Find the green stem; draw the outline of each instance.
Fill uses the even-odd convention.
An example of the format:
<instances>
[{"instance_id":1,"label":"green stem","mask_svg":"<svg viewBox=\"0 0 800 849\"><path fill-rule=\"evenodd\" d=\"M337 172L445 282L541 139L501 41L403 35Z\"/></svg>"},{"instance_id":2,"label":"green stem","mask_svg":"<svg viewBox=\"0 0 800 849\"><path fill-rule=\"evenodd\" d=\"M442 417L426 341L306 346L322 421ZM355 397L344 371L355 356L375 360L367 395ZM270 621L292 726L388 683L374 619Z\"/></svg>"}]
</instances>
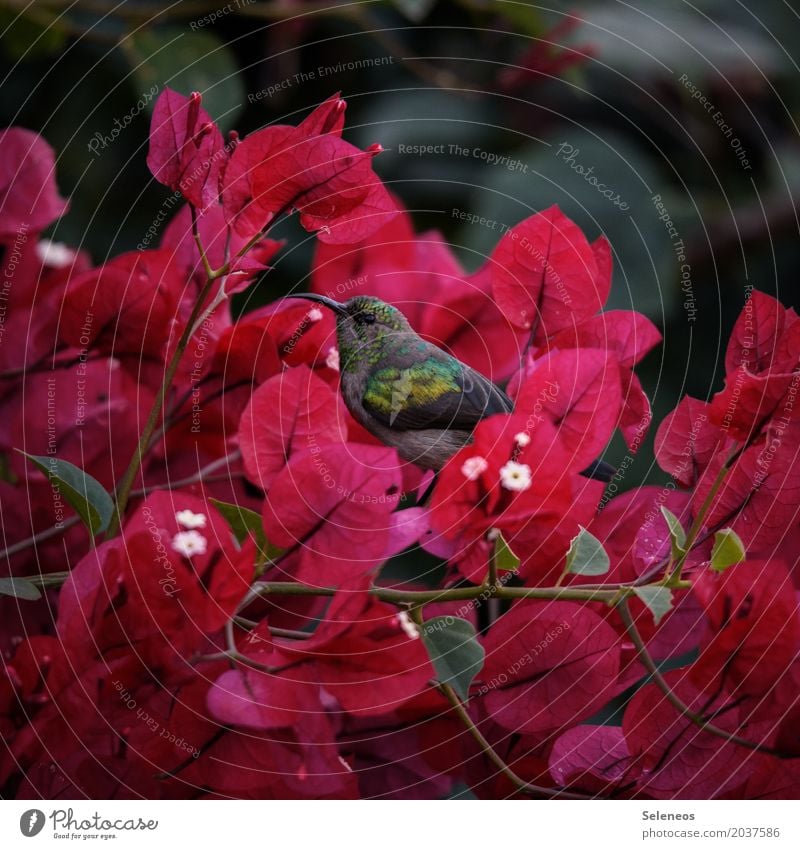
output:
<instances>
[{"instance_id":1,"label":"green stem","mask_svg":"<svg viewBox=\"0 0 800 849\"><path fill-rule=\"evenodd\" d=\"M137 489L131 492L131 496L143 496L155 491L166 489L170 490L200 482L225 481L241 476L241 472L233 473L229 471L226 475L215 476L211 474L216 469L234 462L240 458L241 454L238 449L208 464L193 475L178 480ZM58 525L54 525L30 537L13 544L0 551L0 560L8 558L30 547L34 547L39 543L60 535L68 529L81 521L77 515L66 519ZM67 575L67 573L50 573L59 574Z\"/></svg>"},{"instance_id":2,"label":"green stem","mask_svg":"<svg viewBox=\"0 0 800 849\"><path fill-rule=\"evenodd\" d=\"M436 688L448 699L467 730L487 757L498 769L505 776L519 789L526 792L555 797L581 799L585 797L566 792L531 784L517 775L491 745L474 722L452 686L446 683L435 683ZM409 615L421 633L424 626L423 610L424 602L409 607ZM495 582L492 587L498 587ZM490 562L495 561L493 556Z\"/></svg>"},{"instance_id":3,"label":"green stem","mask_svg":"<svg viewBox=\"0 0 800 849\"><path fill-rule=\"evenodd\" d=\"M716 726L701 715L694 711L673 691L650 654L638 630L628 607L627 598L618 603L616 608L641 661L657 686L671 705L689 720L703 730L724 740L751 750L783 758L795 757L738 736Z\"/></svg>"},{"instance_id":4,"label":"green stem","mask_svg":"<svg viewBox=\"0 0 800 849\"><path fill-rule=\"evenodd\" d=\"M622 587L582 589L578 587L561 588L557 587L534 588L518 587L506 587L497 585L492 597L511 600L528 599L543 599L605 602L609 604L617 602L621 592L626 596L634 591L628 587ZM461 587L448 589L409 591L374 586L368 591L375 597L388 603L418 605L432 602L470 600L477 599L486 593L486 586ZM316 587L290 582L256 582L242 604L247 605L255 597L274 595L309 596L334 596L337 590L332 587Z\"/></svg>"},{"instance_id":5,"label":"green stem","mask_svg":"<svg viewBox=\"0 0 800 849\"><path fill-rule=\"evenodd\" d=\"M203 267L207 279L213 279L214 275L214 271L211 266L204 248L199 232L197 213L196 207L190 205L192 225L192 233Z\"/></svg>"},{"instance_id":6,"label":"green stem","mask_svg":"<svg viewBox=\"0 0 800 849\"><path fill-rule=\"evenodd\" d=\"M730 470L730 464L735 454L733 454L724 462L716 476L709 491L693 521L684 543L684 552L677 561L673 572L668 566L664 581L665 584L671 586L680 579L682 569L687 558L693 547L716 497Z\"/></svg>"},{"instance_id":7,"label":"green stem","mask_svg":"<svg viewBox=\"0 0 800 849\"><path fill-rule=\"evenodd\" d=\"M593 587L539 587L535 588L517 587L507 587L497 584L492 593L492 597L510 600L537 599L542 600L564 600L586 602L601 602L614 607L634 593L633 587L628 585L611 585L603 588ZM466 587L412 591L373 586L369 590L370 594L382 601L400 606L417 608L432 602L475 600L484 597L488 590L484 585ZM318 587L292 582L255 582L239 606L241 611L255 599L272 595L281 596L302 596L333 597L338 590L333 587ZM64 582L69 576L68 572L28 576L26 580L38 586L56 586ZM681 582L681 588L689 585L685 582Z\"/></svg>"},{"instance_id":8,"label":"green stem","mask_svg":"<svg viewBox=\"0 0 800 849\"><path fill-rule=\"evenodd\" d=\"M234 630L235 624L235 617L227 620L224 629L226 649L218 653L198 656L194 659L194 663L214 661L225 659L229 660L234 666L237 663L247 666L261 672L268 674L274 674L273 668L254 660L239 652L236 644Z\"/></svg>"},{"instance_id":9,"label":"green stem","mask_svg":"<svg viewBox=\"0 0 800 849\"><path fill-rule=\"evenodd\" d=\"M41 588L54 587L61 586L70 576L71 572L54 572L52 573L44 573L25 577L24 580Z\"/></svg>"},{"instance_id":10,"label":"green stem","mask_svg":"<svg viewBox=\"0 0 800 849\"><path fill-rule=\"evenodd\" d=\"M6 559L30 547L34 547L39 543L60 535L69 528L81 521L79 516L75 515L67 518L62 522L39 532L32 536L15 543L0 551L0 559Z\"/></svg>"},{"instance_id":11,"label":"green stem","mask_svg":"<svg viewBox=\"0 0 800 849\"><path fill-rule=\"evenodd\" d=\"M293 629L282 628L274 626L270 626L269 629L271 635L275 637L298 640L306 640L312 637L312 633Z\"/></svg>"},{"instance_id":12,"label":"green stem","mask_svg":"<svg viewBox=\"0 0 800 849\"><path fill-rule=\"evenodd\" d=\"M496 558L496 548L494 548L489 560L487 580L483 589L488 589L494 594L501 585L498 578L498 572Z\"/></svg>"},{"instance_id":13,"label":"green stem","mask_svg":"<svg viewBox=\"0 0 800 849\"><path fill-rule=\"evenodd\" d=\"M239 475L230 472L225 475L213 476L213 472L230 465L240 459L241 455L239 449L233 451L209 463L194 474L165 484L158 484L131 491L133 496L142 496L154 491L165 489L171 490L189 485L216 480L231 480Z\"/></svg>"},{"instance_id":14,"label":"green stem","mask_svg":"<svg viewBox=\"0 0 800 849\"><path fill-rule=\"evenodd\" d=\"M132 458L117 488L116 507L105 538L110 539L117 535L136 478L156 427L165 402L167 392L173 381L183 355L196 329L196 323L203 309L203 305L217 277L223 276L226 270L222 268L210 275L194 305L177 345L168 363L161 386L155 398Z\"/></svg>"},{"instance_id":15,"label":"green stem","mask_svg":"<svg viewBox=\"0 0 800 849\"><path fill-rule=\"evenodd\" d=\"M527 793L543 795L553 798L576 799L585 800L586 796L555 788L541 786L529 783L516 774L513 770L494 749L471 718L466 708L453 689L449 684L439 684L438 688L448 699L467 730L493 765L519 789Z\"/></svg>"}]
</instances>

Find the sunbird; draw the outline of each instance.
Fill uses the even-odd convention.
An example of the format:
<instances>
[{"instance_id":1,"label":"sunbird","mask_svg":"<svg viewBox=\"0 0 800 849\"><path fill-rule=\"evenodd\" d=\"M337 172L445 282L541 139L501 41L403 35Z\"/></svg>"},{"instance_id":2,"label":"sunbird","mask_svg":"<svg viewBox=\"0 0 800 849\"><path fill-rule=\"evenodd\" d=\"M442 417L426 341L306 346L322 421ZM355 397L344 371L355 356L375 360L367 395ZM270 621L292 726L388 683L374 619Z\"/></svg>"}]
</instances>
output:
<instances>
[{"instance_id":1,"label":"sunbird","mask_svg":"<svg viewBox=\"0 0 800 849\"><path fill-rule=\"evenodd\" d=\"M335 312L343 399L349 411L360 424L387 446L394 447L402 458L423 468L438 472L452 455L471 441L474 429L481 420L492 415L513 412L514 404L505 392L483 375L416 333L400 310L376 297L356 296L342 303L322 295L305 293L291 296L320 303ZM606 463L598 460L581 473L588 477L609 482L615 470Z\"/></svg>"}]
</instances>

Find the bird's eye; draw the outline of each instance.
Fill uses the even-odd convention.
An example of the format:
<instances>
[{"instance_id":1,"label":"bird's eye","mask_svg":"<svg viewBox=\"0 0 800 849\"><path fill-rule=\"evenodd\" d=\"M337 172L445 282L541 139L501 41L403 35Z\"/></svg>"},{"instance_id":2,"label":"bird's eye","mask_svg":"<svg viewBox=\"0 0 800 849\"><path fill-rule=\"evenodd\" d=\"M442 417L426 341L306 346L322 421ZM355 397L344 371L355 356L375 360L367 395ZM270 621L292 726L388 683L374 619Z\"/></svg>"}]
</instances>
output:
<instances>
[{"instance_id":1,"label":"bird's eye","mask_svg":"<svg viewBox=\"0 0 800 849\"><path fill-rule=\"evenodd\" d=\"M360 312L356 318L357 322L361 324L370 324L375 323L376 317L373 313L365 312Z\"/></svg>"}]
</instances>

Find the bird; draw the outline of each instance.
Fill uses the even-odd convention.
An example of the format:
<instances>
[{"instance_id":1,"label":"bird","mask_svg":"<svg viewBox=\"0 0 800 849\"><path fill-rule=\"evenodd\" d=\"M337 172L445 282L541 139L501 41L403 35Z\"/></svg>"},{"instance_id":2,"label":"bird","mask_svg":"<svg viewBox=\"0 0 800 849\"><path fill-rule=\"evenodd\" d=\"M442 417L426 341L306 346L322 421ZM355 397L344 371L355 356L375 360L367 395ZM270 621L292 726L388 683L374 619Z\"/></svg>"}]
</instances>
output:
<instances>
[{"instance_id":1,"label":"bird","mask_svg":"<svg viewBox=\"0 0 800 849\"><path fill-rule=\"evenodd\" d=\"M492 415L513 413L514 403L503 390L482 374L417 334L398 308L376 297L360 295L341 303L329 297L314 293L303 293L290 296L317 302L335 313L343 400L352 416L382 443L395 449L403 459L437 473L453 455L472 440L474 430L480 421ZM607 463L596 459L582 474L593 479L609 481L615 470Z\"/></svg>"}]
</instances>

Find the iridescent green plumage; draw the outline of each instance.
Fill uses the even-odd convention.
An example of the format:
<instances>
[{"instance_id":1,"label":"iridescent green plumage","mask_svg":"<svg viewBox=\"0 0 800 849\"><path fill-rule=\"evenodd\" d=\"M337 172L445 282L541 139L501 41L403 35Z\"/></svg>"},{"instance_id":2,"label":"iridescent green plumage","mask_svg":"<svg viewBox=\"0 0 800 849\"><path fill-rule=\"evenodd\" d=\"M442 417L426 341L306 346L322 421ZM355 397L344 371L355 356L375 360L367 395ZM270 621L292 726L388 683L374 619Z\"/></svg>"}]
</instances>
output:
<instances>
[{"instance_id":1,"label":"iridescent green plumage","mask_svg":"<svg viewBox=\"0 0 800 849\"><path fill-rule=\"evenodd\" d=\"M395 425L406 408L430 409L449 393L457 397L461 395L462 389L459 378L461 371L458 361L442 362L432 356L406 368L391 366L380 368L369 375L362 401L368 410L382 419L388 418L390 426Z\"/></svg>"},{"instance_id":2,"label":"iridescent green plumage","mask_svg":"<svg viewBox=\"0 0 800 849\"><path fill-rule=\"evenodd\" d=\"M437 470L458 450L471 440L474 429L483 418L494 414L513 412L513 404L506 394L487 378L421 337L413 330L400 310L377 298L359 295L342 304L320 295L302 295L332 308L337 318L337 336L341 369L341 387L344 400L353 417L385 444L396 448L400 456L425 468Z\"/></svg>"},{"instance_id":3,"label":"iridescent green plumage","mask_svg":"<svg viewBox=\"0 0 800 849\"><path fill-rule=\"evenodd\" d=\"M355 321L351 324L356 333L355 340L348 334L338 334L339 352L343 371L351 371L357 367L359 360L366 360L374 365L379 364L385 344L394 333L402 332L405 325L405 319L393 306L374 298L359 295L346 303L354 316L367 312L375 317L374 332L367 332L367 326Z\"/></svg>"},{"instance_id":4,"label":"iridescent green plumage","mask_svg":"<svg viewBox=\"0 0 800 849\"><path fill-rule=\"evenodd\" d=\"M410 326L404 315L395 307L374 297L357 296L342 304L314 294L310 298L323 303L337 314L337 334L344 400L352 415L368 430L386 444L396 447L401 456L428 468L439 469L456 450L468 442L477 423L486 416L513 410L512 401L489 380L433 344L422 339Z\"/></svg>"},{"instance_id":5,"label":"iridescent green plumage","mask_svg":"<svg viewBox=\"0 0 800 849\"><path fill-rule=\"evenodd\" d=\"M432 428L472 429L484 417L493 413L510 412L512 408L510 400L496 387L484 378L476 382L473 372L457 360L439 351L437 356L428 356L407 367L385 366L369 373L361 400L365 410L383 424L399 430L417 430Z\"/></svg>"}]
</instances>

